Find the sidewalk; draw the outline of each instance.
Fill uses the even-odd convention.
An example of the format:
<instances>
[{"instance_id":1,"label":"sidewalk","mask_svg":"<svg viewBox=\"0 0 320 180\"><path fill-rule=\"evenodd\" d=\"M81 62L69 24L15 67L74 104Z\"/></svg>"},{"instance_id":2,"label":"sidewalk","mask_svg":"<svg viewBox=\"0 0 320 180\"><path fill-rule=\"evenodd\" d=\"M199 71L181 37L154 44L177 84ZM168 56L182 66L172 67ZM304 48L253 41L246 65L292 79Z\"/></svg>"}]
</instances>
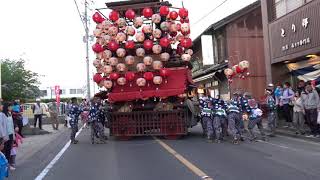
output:
<instances>
[{"instance_id":1,"label":"sidewalk","mask_svg":"<svg viewBox=\"0 0 320 180\"><path fill-rule=\"evenodd\" d=\"M286 128L283 126L285 125L284 120L279 120L277 124L278 124L276 130L276 134L290 137L295 138L306 140L312 141L315 142L320 142L320 138L312 137L307 137L308 133L310 132L309 128L305 125L304 127L306 134L304 135L296 134L296 129L294 127ZM268 129L267 121L268 120L264 119L263 124L264 128L267 129Z\"/></svg>"},{"instance_id":2,"label":"sidewalk","mask_svg":"<svg viewBox=\"0 0 320 180\"><path fill-rule=\"evenodd\" d=\"M57 132L52 129L52 125L47 124L49 125L43 125L43 130L41 131L37 128L39 132L46 132L45 134L41 133L37 135L31 135L26 134L22 144L18 147L18 150L16 160L18 166L34 155L39 151L49 144L52 140L53 141L68 130L63 124L60 124L59 129ZM35 129L32 127L28 128L31 129Z\"/></svg>"}]
</instances>

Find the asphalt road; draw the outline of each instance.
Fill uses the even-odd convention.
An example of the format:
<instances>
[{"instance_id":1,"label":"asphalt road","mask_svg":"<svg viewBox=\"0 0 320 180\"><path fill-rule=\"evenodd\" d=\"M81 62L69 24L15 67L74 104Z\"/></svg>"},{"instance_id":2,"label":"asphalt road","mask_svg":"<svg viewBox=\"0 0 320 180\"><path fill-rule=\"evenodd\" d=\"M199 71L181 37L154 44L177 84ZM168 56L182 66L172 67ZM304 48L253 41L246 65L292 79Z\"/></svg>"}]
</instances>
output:
<instances>
[{"instance_id":1,"label":"asphalt road","mask_svg":"<svg viewBox=\"0 0 320 180\"><path fill-rule=\"evenodd\" d=\"M157 141L151 137L147 138L139 138L129 141L121 141L109 140L107 144L91 144L89 138L89 130L85 129L78 136L80 143L76 145L71 145L49 171L43 179L48 180L64 179L73 180L181 180L200 180L199 171L203 172L214 180L313 180L320 179L320 144L292 138L280 136L271 139L267 142L245 142L238 145L234 145L229 142L225 142L220 144L211 143L207 143L201 136L200 128L195 127L191 132L190 136L184 138L180 140L161 140L165 145L169 146L169 150L165 148ZM46 147L36 156L20 166L10 179L19 179L23 180L35 178L62 148L67 141L68 135L63 133L51 146Z\"/></svg>"}]
</instances>

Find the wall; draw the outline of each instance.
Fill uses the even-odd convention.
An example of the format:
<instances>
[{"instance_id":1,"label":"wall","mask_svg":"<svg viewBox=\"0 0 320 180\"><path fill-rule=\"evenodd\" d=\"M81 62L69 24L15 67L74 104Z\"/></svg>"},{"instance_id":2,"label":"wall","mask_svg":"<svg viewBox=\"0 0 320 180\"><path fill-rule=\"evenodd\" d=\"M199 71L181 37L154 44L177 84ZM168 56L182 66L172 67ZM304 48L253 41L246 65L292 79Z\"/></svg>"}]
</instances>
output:
<instances>
[{"instance_id":1,"label":"wall","mask_svg":"<svg viewBox=\"0 0 320 180\"><path fill-rule=\"evenodd\" d=\"M262 26L262 18L261 11L260 7L243 16L230 23L226 26L227 48L229 64L232 65L238 64L242 60L246 60L250 62L250 75L247 79L243 80L235 77L231 87L232 92L239 89L246 91L251 92L254 97L258 98L264 95L264 91L266 84L266 75L264 55L264 46Z\"/></svg>"}]
</instances>

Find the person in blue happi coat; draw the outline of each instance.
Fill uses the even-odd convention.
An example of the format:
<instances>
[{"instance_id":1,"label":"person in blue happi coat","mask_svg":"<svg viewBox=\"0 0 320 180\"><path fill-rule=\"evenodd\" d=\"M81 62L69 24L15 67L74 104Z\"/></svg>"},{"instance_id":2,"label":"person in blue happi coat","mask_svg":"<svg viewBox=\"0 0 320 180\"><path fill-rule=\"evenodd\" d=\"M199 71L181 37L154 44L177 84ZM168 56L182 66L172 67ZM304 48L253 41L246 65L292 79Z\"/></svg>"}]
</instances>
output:
<instances>
[{"instance_id":1,"label":"person in blue happi coat","mask_svg":"<svg viewBox=\"0 0 320 180\"><path fill-rule=\"evenodd\" d=\"M205 132L204 132L207 137L208 142L212 142L214 130L213 121L212 105L213 99L207 95L203 94L201 94L199 98L199 104L201 111L201 115L203 128Z\"/></svg>"},{"instance_id":2,"label":"person in blue happi coat","mask_svg":"<svg viewBox=\"0 0 320 180\"><path fill-rule=\"evenodd\" d=\"M92 143L94 143L94 137L95 137L99 138L100 142L98 143L105 143L107 138L105 135L104 130L104 125L103 125L105 121L105 116L100 98L95 97L91 102L91 104L89 110L89 121L91 128L91 133Z\"/></svg>"},{"instance_id":3,"label":"person in blue happi coat","mask_svg":"<svg viewBox=\"0 0 320 180\"><path fill-rule=\"evenodd\" d=\"M267 108L268 126L270 130L270 134L269 135L270 137L274 137L275 135L275 131L277 119L276 111L277 113L277 107L276 102L272 94L273 92L273 90L269 88L265 89L265 91L267 96L266 99Z\"/></svg>"},{"instance_id":4,"label":"person in blue happi coat","mask_svg":"<svg viewBox=\"0 0 320 180\"><path fill-rule=\"evenodd\" d=\"M257 104L256 100L251 98L251 99L248 100L248 105L249 103L248 110L249 111L248 116L249 120L248 127L250 138L251 141L255 141L257 138L253 130L255 126L257 126L259 130L262 137L262 140L266 141L266 137L264 131L264 129L262 123L262 111L258 106L258 102Z\"/></svg>"},{"instance_id":5,"label":"person in blue happi coat","mask_svg":"<svg viewBox=\"0 0 320 180\"><path fill-rule=\"evenodd\" d=\"M78 125L79 117L82 112L82 110L80 106L78 105L77 98L76 99L75 97L71 99L71 103L72 102L70 107L68 117L69 115L70 119L69 123L71 127L71 133L70 140L71 138L71 143L76 144L78 143L78 140L75 139L76 134L78 131Z\"/></svg>"},{"instance_id":6,"label":"person in blue happi coat","mask_svg":"<svg viewBox=\"0 0 320 180\"><path fill-rule=\"evenodd\" d=\"M241 130L240 125L242 120L242 116L240 114L240 109L238 105L238 101L231 100L228 104L227 109L228 128L228 132L233 138L233 142L234 144L238 144L241 139Z\"/></svg>"},{"instance_id":7,"label":"person in blue happi coat","mask_svg":"<svg viewBox=\"0 0 320 180\"><path fill-rule=\"evenodd\" d=\"M212 105L214 114L213 115L213 122L216 139L216 142L219 143L223 140L223 136L226 132L227 127L226 112L226 103L219 97L221 96L218 96L213 100Z\"/></svg>"}]
</instances>

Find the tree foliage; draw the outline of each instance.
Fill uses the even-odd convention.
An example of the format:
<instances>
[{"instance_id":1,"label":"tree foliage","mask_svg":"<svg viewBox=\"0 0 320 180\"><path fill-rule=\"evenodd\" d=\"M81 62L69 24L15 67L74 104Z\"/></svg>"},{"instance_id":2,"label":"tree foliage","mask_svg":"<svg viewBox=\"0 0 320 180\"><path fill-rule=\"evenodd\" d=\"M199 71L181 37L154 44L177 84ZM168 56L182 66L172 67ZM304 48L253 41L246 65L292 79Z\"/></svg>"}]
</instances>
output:
<instances>
[{"instance_id":1,"label":"tree foliage","mask_svg":"<svg viewBox=\"0 0 320 180\"><path fill-rule=\"evenodd\" d=\"M25 69L25 62L23 59L15 60L5 59L0 61L2 62L1 66L1 74L2 98L7 101L11 101L16 99L20 99L24 100L29 99L33 99L40 96L39 83L40 85L39 79L38 81L39 76L38 74L29 70Z\"/></svg>"}]
</instances>

